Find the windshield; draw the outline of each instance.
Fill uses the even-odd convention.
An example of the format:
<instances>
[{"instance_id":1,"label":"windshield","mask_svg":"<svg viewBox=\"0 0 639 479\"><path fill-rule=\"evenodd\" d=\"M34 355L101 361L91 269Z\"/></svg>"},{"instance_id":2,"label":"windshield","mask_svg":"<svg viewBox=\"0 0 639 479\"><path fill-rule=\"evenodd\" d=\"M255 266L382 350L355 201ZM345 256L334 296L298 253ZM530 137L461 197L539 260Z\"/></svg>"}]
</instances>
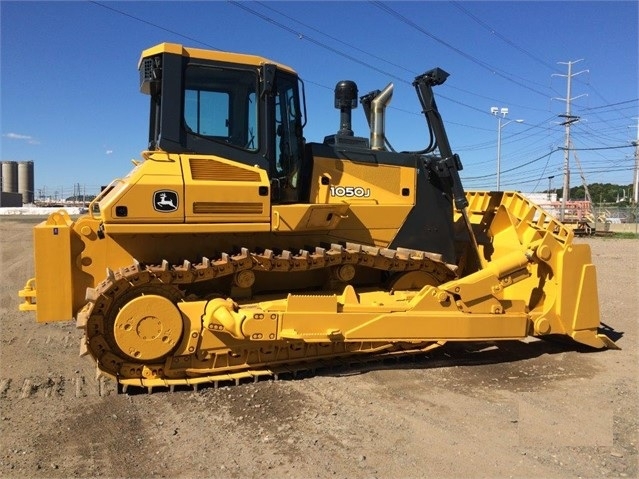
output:
<instances>
[{"instance_id":1,"label":"windshield","mask_svg":"<svg viewBox=\"0 0 639 479\"><path fill-rule=\"evenodd\" d=\"M259 147L259 139L257 133L257 105L256 98L257 76L253 71L222 69L200 65L189 65L185 73L184 108L184 123L186 132L251 151L256 151Z\"/></svg>"}]
</instances>

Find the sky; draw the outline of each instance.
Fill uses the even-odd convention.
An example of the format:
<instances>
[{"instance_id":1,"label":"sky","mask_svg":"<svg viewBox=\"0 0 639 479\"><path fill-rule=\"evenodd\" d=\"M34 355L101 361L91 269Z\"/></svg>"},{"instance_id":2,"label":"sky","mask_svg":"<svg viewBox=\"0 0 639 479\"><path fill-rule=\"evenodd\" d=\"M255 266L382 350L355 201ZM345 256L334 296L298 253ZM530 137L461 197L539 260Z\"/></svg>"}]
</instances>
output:
<instances>
[{"instance_id":1,"label":"sky","mask_svg":"<svg viewBox=\"0 0 639 479\"><path fill-rule=\"evenodd\" d=\"M333 90L339 80L355 80L360 96L393 82L394 93L386 114L386 134L395 150L418 150L428 145L428 132L412 82L417 75L438 66L451 74L445 84L435 88L437 104L446 125L451 146L463 163L462 180L467 189L496 189L497 143L501 135L500 189L531 192L562 188L565 160L565 128L562 124L570 96L571 114L580 118L570 128L571 149L568 160L571 186L594 183L632 184L635 161L633 142L638 138L639 112L639 1L571 1L253 2L200 1L130 2L88 1L61 2L1 1L0 6L0 65L1 161L34 161L36 195L70 196L78 185L88 193L97 193L101 186L126 175L147 145L149 97L140 93L137 65L141 51L161 42L258 55L293 67L304 81L308 122L304 132L308 142L319 142L339 129L339 111L334 109ZM355 135L369 136L362 106L353 111ZM492 107L509 108L506 117L491 114ZM571 90L568 94L569 67Z\"/></svg>"}]
</instances>

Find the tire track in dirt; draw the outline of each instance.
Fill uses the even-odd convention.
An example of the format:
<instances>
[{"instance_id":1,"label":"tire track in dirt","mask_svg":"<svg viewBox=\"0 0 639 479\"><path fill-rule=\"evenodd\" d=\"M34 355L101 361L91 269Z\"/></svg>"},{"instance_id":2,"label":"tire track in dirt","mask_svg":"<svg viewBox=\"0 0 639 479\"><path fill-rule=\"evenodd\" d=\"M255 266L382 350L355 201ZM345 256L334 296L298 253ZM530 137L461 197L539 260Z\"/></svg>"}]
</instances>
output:
<instances>
[{"instance_id":1,"label":"tire track in dirt","mask_svg":"<svg viewBox=\"0 0 639 479\"><path fill-rule=\"evenodd\" d=\"M79 399L90 397L104 397L117 394L117 388L115 382L103 377L88 380L84 375L77 375L73 377L66 377L62 375L52 374L46 377L34 376L19 379L5 378L0 378L0 399L9 400L38 400L42 399L63 401L73 398Z\"/></svg>"}]
</instances>

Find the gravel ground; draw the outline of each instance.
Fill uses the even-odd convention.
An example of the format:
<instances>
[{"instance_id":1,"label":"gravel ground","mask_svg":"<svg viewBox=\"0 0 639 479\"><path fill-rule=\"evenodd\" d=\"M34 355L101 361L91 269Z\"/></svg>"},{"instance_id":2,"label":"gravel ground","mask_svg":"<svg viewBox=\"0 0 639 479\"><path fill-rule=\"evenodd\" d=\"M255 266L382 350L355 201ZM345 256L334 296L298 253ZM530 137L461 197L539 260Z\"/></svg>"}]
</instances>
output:
<instances>
[{"instance_id":1,"label":"gravel ground","mask_svg":"<svg viewBox=\"0 0 639 479\"><path fill-rule=\"evenodd\" d=\"M72 323L36 324L33 315L17 312L17 291L33 273L31 228L35 219L0 218L0 263L3 279L0 285L0 476L14 478L116 477L299 478L502 478L638 477L638 427L637 349L639 240L587 238L597 267L602 321L611 328L622 350L593 351L543 341L459 344L446 346L416 360L328 370L294 379L243 384L239 386L147 394L117 394L112 381L96 380L93 361L77 356L80 334Z\"/></svg>"}]
</instances>

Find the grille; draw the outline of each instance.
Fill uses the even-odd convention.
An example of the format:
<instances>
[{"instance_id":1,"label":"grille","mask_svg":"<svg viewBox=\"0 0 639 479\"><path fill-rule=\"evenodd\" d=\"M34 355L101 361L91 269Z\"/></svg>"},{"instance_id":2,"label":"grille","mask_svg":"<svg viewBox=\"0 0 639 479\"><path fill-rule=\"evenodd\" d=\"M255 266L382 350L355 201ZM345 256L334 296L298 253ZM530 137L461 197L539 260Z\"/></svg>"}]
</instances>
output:
<instances>
[{"instance_id":1,"label":"grille","mask_svg":"<svg viewBox=\"0 0 639 479\"><path fill-rule=\"evenodd\" d=\"M193 205L193 210L194 214L206 214L210 215L219 214L263 214L263 207L262 203L242 203L220 202L195 202Z\"/></svg>"},{"instance_id":2,"label":"grille","mask_svg":"<svg viewBox=\"0 0 639 479\"><path fill-rule=\"evenodd\" d=\"M237 181L260 182L260 172L249 170L236 166L213 160L191 158L189 162L190 164L191 175L194 180L209 181Z\"/></svg>"}]
</instances>

